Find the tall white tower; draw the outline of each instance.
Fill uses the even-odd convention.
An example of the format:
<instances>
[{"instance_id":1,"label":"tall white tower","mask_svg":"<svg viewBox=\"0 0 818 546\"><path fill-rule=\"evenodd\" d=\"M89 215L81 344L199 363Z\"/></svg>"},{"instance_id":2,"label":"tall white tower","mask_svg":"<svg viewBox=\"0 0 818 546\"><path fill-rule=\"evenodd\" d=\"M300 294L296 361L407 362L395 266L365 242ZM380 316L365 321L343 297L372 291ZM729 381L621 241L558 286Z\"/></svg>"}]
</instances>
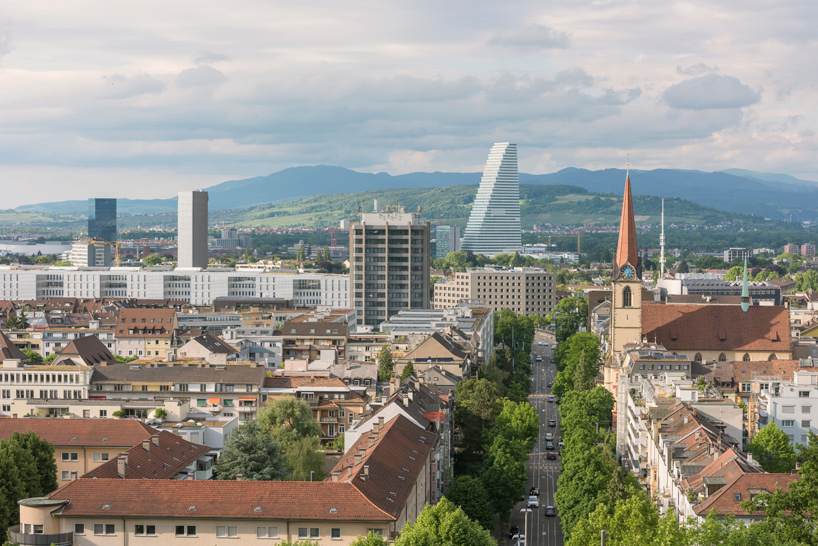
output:
<instances>
[{"instance_id":1,"label":"tall white tower","mask_svg":"<svg viewBox=\"0 0 818 546\"><path fill-rule=\"evenodd\" d=\"M208 193L204 191L187 191L178 193L178 256L177 269L185 269L206 268L208 261Z\"/></svg>"},{"instance_id":2,"label":"tall white tower","mask_svg":"<svg viewBox=\"0 0 818 546\"><path fill-rule=\"evenodd\" d=\"M665 252L664 213L664 197L662 200L661 223L660 246L660 279L664 278L665 267L666 263Z\"/></svg>"},{"instance_id":3,"label":"tall white tower","mask_svg":"<svg viewBox=\"0 0 818 546\"><path fill-rule=\"evenodd\" d=\"M492 255L522 251L519 194L519 186L516 144L506 143L495 143L490 151L478 191L474 202L461 246L462 251L471 251L476 254Z\"/></svg>"}]
</instances>

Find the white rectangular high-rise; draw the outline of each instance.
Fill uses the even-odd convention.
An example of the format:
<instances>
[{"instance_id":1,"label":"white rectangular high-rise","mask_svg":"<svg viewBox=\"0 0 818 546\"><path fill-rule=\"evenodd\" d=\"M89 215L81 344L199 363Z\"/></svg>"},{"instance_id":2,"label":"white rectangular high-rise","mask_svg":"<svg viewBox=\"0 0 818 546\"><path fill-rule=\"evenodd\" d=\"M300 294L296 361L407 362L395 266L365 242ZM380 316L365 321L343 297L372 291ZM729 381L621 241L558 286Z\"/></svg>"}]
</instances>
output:
<instances>
[{"instance_id":1,"label":"white rectangular high-rise","mask_svg":"<svg viewBox=\"0 0 818 546\"><path fill-rule=\"evenodd\" d=\"M187 191L178 193L178 256L177 269L183 269L206 268L208 263L208 193L204 191Z\"/></svg>"}]
</instances>

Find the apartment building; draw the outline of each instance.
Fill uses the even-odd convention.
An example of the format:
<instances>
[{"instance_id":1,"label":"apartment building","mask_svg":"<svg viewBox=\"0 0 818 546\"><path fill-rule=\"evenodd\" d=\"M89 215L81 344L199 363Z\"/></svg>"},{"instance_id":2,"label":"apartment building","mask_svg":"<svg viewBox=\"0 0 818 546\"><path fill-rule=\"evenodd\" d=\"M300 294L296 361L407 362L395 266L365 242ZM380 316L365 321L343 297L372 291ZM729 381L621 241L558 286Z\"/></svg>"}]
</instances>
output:
<instances>
[{"instance_id":1,"label":"apartment building","mask_svg":"<svg viewBox=\"0 0 818 546\"><path fill-rule=\"evenodd\" d=\"M175 310L163 308L125 308L120 310L118 323L115 331L116 341L116 353L121 356L129 357L166 359L174 353L173 342L178 326Z\"/></svg>"},{"instance_id":2,"label":"apartment building","mask_svg":"<svg viewBox=\"0 0 818 546\"><path fill-rule=\"evenodd\" d=\"M184 345L178 349L178 358L182 359L187 358L202 359L211 364L226 364L228 360L232 361L236 360L239 355L239 351L234 347L215 335L207 333L200 336L194 337Z\"/></svg>"},{"instance_id":3,"label":"apartment building","mask_svg":"<svg viewBox=\"0 0 818 546\"><path fill-rule=\"evenodd\" d=\"M556 294L556 275L540 269L531 268L497 269L470 269L465 272L457 272L451 279L434 284L434 309L445 309L469 301L478 301L495 310L509 309L518 314L532 315L534 314L545 315L551 312L558 301Z\"/></svg>"},{"instance_id":4,"label":"apartment building","mask_svg":"<svg viewBox=\"0 0 818 546\"><path fill-rule=\"evenodd\" d=\"M407 213L404 207L395 205L382 208L374 212L362 213L360 221L351 223L350 232L350 278L354 288L351 292L351 305L357 312L357 324L376 327L390 316L405 308L429 308L430 258L430 224L420 222L418 213Z\"/></svg>"},{"instance_id":5,"label":"apartment building","mask_svg":"<svg viewBox=\"0 0 818 546\"><path fill-rule=\"evenodd\" d=\"M329 359L333 361L346 358L346 344L349 337L349 329L346 324L337 322L296 322L290 321L282 326L281 330L283 358L287 360L304 360L309 361L319 359Z\"/></svg>"},{"instance_id":6,"label":"apartment building","mask_svg":"<svg viewBox=\"0 0 818 546\"><path fill-rule=\"evenodd\" d=\"M759 430L771 422L786 433L792 444L807 445L809 437L809 432L818 433L818 417L812 417L818 413L818 371L795 370L792 382L780 384L777 390L763 390L758 396L758 426Z\"/></svg>"},{"instance_id":7,"label":"apartment building","mask_svg":"<svg viewBox=\"0 0 818 546\"><path fill-rule=\"evenodd\" d=\"M238 349L240 354L239 359L245 361L264 363L269 368L277 369L283 362L283 338L280 331L272 326L246 326L239 328L235 328L224 331L222 338Z\"/></svg>"}]
</instances>

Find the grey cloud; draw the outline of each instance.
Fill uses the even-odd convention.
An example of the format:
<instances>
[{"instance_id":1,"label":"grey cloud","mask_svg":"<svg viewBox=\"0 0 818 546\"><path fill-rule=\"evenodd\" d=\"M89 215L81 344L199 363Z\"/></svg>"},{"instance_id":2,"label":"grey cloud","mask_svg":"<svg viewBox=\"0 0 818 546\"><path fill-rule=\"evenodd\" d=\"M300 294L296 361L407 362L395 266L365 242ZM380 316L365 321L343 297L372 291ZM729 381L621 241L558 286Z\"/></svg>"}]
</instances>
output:
<instances>
[{"instance_id":1,"label":"grey cloud","mask_svg":"<svg viewBox=\"0 0 818 546\"><path fill-rule=\"evenodd\" d=\"M166 85L165 83L146 73L141 73L130 77L117 74L104 77L108 85L106 96L113 98L124 98L141 95L158 93L165 89Z\"/></svg>"},{"instance_id":2,"label":"grey cloud","mask_svg":"<svg viewBox=\"0 0 818 546\"><path fill-rule=\"evenodd\" d=\"M760 93L753 90L735 77L714 74L710 74L678 83L668 88L663 95L664 100L671 108L699 110L706 109L739 108L757 103L760 99Z\"/></svg>"},{"instance_id":3,"label":"grey cloud","mask_svg":"<svg viewBox=\"0 0 818 546\"><path fill-rule=\"evenodd\" d=\"M208 65L202 65L194 68L184 70L175 78L175 85L182 87L196 87L220 85L227 80L226 76L218 70Z\"/></svg>"},{"instance_id":4,"label":"grey cloud","mask_svg":"<svg viewBox=\"0 0 818 546\"><path fill-rule=\"evenodd\" d=\"M489 41L489 45L514 48L524 50L534 51L545 49L552 49L567 48L570 42L568 33L560 32L552 28L536 24L511 31L500 32L494 35Z\"/></svg>"},{"instance_id":5,"label":"grey cloud","mask_svg":"<svg viewBox=\"0 0 818 546\"><path fill-rule=\"evenodd\" d=\"M681 65L677 65L676 70L677 73L683 75L697 76L698 75L710 73L718 71L718 66L710 66L702 63L698 63L693 65L682 67Z\"/></svg>"},{"instance_id":6,"label":"grey cloud","mask_svg":"<svg viewBox=\"0 0 818 546\"><path fill-rule=\"evenodd\" d=\"M7 32L0 28L0 57L4 56L12 51L12 45L11 38L8 32Z\"/></svg>"},{"instance_id":7,"label":"grey cloud","mask_svg":"<svg viewBox=\"0 0 818 546\"><path fill-rule=\"evenodd\" d=\"M202 51L193 58L193 64L198 65L210 64L216 62L222 61L226 61L230 60L230 57L226 55L217 53L210 51Z\"/></svg>"}]
</instances>

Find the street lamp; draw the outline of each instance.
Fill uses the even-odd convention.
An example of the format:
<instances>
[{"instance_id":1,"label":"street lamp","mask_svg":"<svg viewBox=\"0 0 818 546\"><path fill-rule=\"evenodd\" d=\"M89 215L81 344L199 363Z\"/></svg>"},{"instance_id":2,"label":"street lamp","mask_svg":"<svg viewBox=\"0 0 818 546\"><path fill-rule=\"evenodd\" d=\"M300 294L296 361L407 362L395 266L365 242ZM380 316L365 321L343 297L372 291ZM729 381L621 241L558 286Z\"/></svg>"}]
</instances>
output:
<instances>
[{"instance_id":1,"label":"street lamp","mask_svg":"<svg viewBox=\"0 0 818 546\"><path fill-rule=\"evenodd\" d=\"M521 513L525 512L525 517L523 531L523 536L528 537L529 535L527 526L528 514L532 512L533 511L529 508L525 508L527 509L521 509L520 511ZM526 538L525 540L527 541L530 539Z\"/></svg>"}]
</instances>

